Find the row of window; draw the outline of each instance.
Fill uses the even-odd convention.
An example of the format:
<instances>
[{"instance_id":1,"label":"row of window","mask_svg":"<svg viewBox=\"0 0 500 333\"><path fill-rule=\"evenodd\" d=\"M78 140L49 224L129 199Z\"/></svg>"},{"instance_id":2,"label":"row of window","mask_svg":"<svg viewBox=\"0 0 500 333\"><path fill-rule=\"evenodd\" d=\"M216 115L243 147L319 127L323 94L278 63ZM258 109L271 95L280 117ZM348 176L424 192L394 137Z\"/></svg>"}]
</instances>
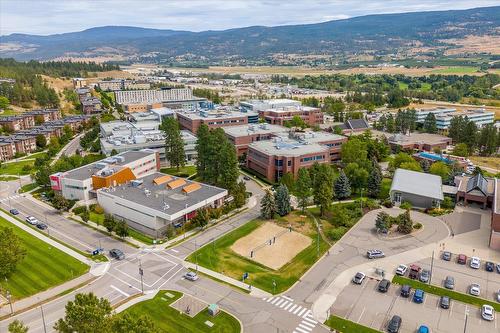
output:
<instances>
[{"instance_id":1,"label":"row of window","mask_svg":"<svg viewBox=\"0 0 500 333\"><path fill-rule=\"evenodd\" d=\"M242 119L230 119L232 120L216 121L209 121L208 123L209 125L220 124L226 124L233 123L246 122Z\"/></svg>"},{"instance_id":2,"label":"row of window","mask_svg":"<svg viewBox=\"0 0 500 333\"><path fill-rule=\"evenodd\" d=\"M307 162L319 160L322 160L326 157L323 155L316 155L318 156L314 156L303 158L301 158L301 162Z\"/></svg>"}]
</instances>

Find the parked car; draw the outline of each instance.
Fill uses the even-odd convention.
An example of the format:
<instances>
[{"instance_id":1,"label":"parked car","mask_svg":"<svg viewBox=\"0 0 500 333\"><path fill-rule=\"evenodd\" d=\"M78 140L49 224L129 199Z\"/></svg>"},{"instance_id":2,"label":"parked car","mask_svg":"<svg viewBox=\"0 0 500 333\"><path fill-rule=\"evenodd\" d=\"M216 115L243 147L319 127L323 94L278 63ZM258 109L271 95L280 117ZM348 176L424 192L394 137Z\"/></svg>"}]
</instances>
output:
<instances>
[{"instance_id":1,"label":"parked car","mask_svg":"<svg viewBox=\"0 0 500 333\"><path fill-rule=\"evenodd\" d=\"M474 296L479 296L480 294L480 285L476 283L472 283L469 288L469 293Z\"/></svg>"},{"instance_id":2,"label":"parked car","mask_svg":"<svg viewBox=\"0 0 500 333\"><path fill-rule=\"evenodd\" d=\"M193 281L199 280L197 279L199 278L196 272L190 271L188 272L183 276L188 280Z\"/></svg>"},{"instance_id":3,"label":"parked car","mask_svg":"<svg viewBox=\"0 0 500 333\"><path fill-rule=\"evenodd\" d=\"M447 296L441 296L440 301L440 307L444 309L449 309L450 305L450 298Z\"/></svg>"},{"instance_id":4,"label":"parked car","mask_svg":"<svg viewBox=\"0 0 500 333\"><path fill-rule=\"evenodd\" d=\"M446 261L450 261L452 256L451 252L447 251L444 251L442 254L442 259Z\"/></svg>"},{"instance_id":5,"label":"parked car","mask_svg":"<svg viewBox=\"0 0 500 333\"><path fill-rule=\"evenodd\" d=\"M445 280L444 281L444 287L448 289L454 289L455 286L454 279L452 276L446 276Z\"/></svg>"},{"instance_id":6,"label":"parked car","mask_svg":"<svg viewBox=\"0 0 500 333\"><path fill-rule=\"evenodd\" d=\"M482 305L481 312L481 314L482 318L488 321L493 321L494 319L494 310L492 306L488 305Z\"/></svg>"},{"instance_id":7,"label":"parked car","mask_svg":"<svg viewBox=\"0 0 500 333\"><path fill-rule=\"evenodd\" d=\"M10 209L9 212L13 215L18 215L19 213L20 212L16 209Z\"/></svg>"},{"instance_id":8,"label":"parked car","mask_svg":"<svg viewBox=\"0 0 500 333\"><path fill-rule=\"evenodd\" d=\"M367 258L370 259L382 258L385 257L385 253L380 250L368 250L367 253Z\"/></svg>"},{"instance_id":9,"label":"parked car","mask_svg":"<svg viewBox=\"0 0 500 333\"><path fill-rule=\"evenodd\" d=\"M32 225L37 225L39 222L35 217L31 216L27 216L25 220L27 220L25 221Z\"/></svg>"},{"instance_id":10,"label":"parked car","mask_svg":"<svg viewBox=\"0 0 500 333\"><path fill-rule=\"evenodd\" d=\"M251 178L250 177L245 175L243 178L245 181L249 181Z\"/></svg>"},{"instance_id":11,"label":"parked car","mask_svg":"<svg viewBox=\"0 0 500 333\"><path fill-rule=\"evenodd\" d=\"M418 331L416 332L421 333L430 333L430 331L429 327L425 326L426 325L421 325L418 329Z\"/></svg>"},{"instance_id":12,"label":"parked car","mask_svg":"<svg viewBox=\"0 0 500 333\"><path fill-rule=\"evenodd\" d=\"M111 249L109 252L110 256L118 260L123 260L125 257L125 255L121 250L117 249Z\"/></svg>"},{"instance_id":13,"label":"parked car","mask_svg":"<svg viewBox=\"0 0 500 333\"><path fill-rule=\"evenodd\" d=\"M378 285L378 291L382 292L383 293L387 292L390 286L390 281L386 279L384 279L380 281Z\"/></svg>"},{"instance_id":14,"label":"parked car","mask_svg":"<svg viewBox=\"0 0 500 333\"><path fill-rule=\"evenodd\" d=\"M400 329L402 321L401 317L397 315L394 315L391 319L388 325L387 329L389 333L398 333Z\"/></svg>"},{"instance_id":15,"label":"parked car","mask_svg":"<svg viewBox=\"0 0 500 333\"><path fill-rule=\"evenodd\" d=\"M500 304L500 290L499 290L496 296L497 302L499 302Z\"/></svg>"},{"instance_id":16,"label":"parked car","mask_svg":"<svg viewBox=\"0 0 500 333\"><path fill-rule=\"evenodd\" d=\"M497 273L499 273L500 275L500 263L497 263L496 266Z\"/></svg>"},{"instance_id":17,"label":"parked car","mask_svg":"<svg viewBox=\"0 0 500 333\"><path fill-rule=\"evenodd\" d=\"M396 274L401 276L405 275L406 271L407 273L408 268L409 267L403 264L401 264L397 267L396 272Z\"/></svg>"},{"instance_id":18,"label":"parked car","mask_svg":"<svg viewBox=\"0 0 500 333\"><path fill-rule=\"evenodd\" d=\"M495 268L495 266L493 262L491 262L487 261L485 264L485 270L489 272L494 272Z\"/></svg>"},{"instance_id":19,"label":"parked car","mask_svg":"<svg viewBox=\"0 0 500 333\"><path fill-rule=\"evenodd\" d=\"M401 288L400 295L401 297L408 298L410 295L411 291L411 287L408 285L403 285Z\"/></svg>"},{"instance_id":20,"label":"parked car","mask_svg":"<svg viewBox=\"0 0 500 333\"><path fill-rule=\"evenodd\" d=\"M409 278L413 279L417 279L421 270L421 267L415 264L411 264L410 267Z\"/></svg>"},{"instance_id":21,"label":"parked car","mask_svg":"<svg viewBox=\"0 0 500 333\"><path fill-rule=\"evenodd\" d=\"M423 303L425 296L425 295L424 291L420 289L416 289L414 294L413 297L413 302L418 303Z\"/></svg>"},{"instance_id":22,"label":"parked car","mask_svg":"<svg viewBox=\"0 0 500 333\"><path fill-rule=\"evenodd\" d=\"M457 263L460 264L465 265L467 262L467 256L463 254L459 254L457 258Z\"/></svg>"},{"instance_id":23,"label":"parked car","mask_svg":"<svg viewBox=\"0 0 500 333\"><path fill-rule=\"evenodd\" d=\"M479 269L481 264L481 262L479 258L477 257L471 257L470 263L470 267L474 269Z\"/></svg>"},{"instance_id":24,"label":"parked car","mask_svg":"<svg viewBox=\"0 0 500 333\"><path fill-rule=\"evenodd\" d=\"M430 271L425 269L421 271L419 278L420 281L424 283L428 283L430 278Z\"/></svg>"},{"instance_id":25,"label":"parked car","mask_svg":"<svg viewBox=\"0 0 500 333\"><path fill-rule=\"evenodd\" d=\"M361 272L357 272L354 277L353 276L352 282L356 284L362 284L366 276L365 274Z\"/></svg>"},{"instance_id":26,"label":"parked car","mask_svg":"<svg viewBox=\"0 0 500 333\"><path fill-rule=\"evenodd\" d=\"M45 230L49 227L45 224L43 223L39 223L35 226L39 229L41 230Z\"/></svg>"}]
</instances>

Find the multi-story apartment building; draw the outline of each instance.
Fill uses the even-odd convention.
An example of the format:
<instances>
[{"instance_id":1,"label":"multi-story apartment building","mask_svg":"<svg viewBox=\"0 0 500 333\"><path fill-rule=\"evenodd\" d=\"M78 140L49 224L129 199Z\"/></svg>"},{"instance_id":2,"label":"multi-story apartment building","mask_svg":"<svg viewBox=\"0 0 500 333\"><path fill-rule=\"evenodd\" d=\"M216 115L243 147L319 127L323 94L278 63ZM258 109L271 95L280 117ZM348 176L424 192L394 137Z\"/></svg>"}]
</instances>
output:
<instances>
[{"instance_id":1,"label":"multi-story apartment building","mask_svg":"<svg viewBox=\"0 0 500 333\"><path fill-rule=\"evenodd\" d=\"M223 127L224 130L230 142L235 146L238 156L245 154L248 150L248 146L253 142L268 140L271 140L272 138L290 131L286 127L264 123L259 124L252 124L235 126Z\"/></svg>"},{"instance_id":2,"label":"multi-story apartment building","mask_svg":"<svg viewBox=\"0 0 500 333\"><path fill-rule=\"evenodd\" d=\"M149 82L145 81L141 81L121 79L115 79L113 80L107 80L99 81L97 84L101 90L106 91L118 91L123 90L144 89L150 89L151 86Z\"/></svg>"},{"instance_id":3,"label":"multi-story apartment building","mask_svg":"<svg viewBox=\"0 0 500 333\"><path fill-rule=\"evenodd\" d=\"M74 90L75 89L82 88L87 86L87 80L84 78L73 78L72 81Z\"/></svg>"},{"instance_id":4,"label":"multi-story apartment building","mask_svg":"<svg viewBox=\"0 0 500 333\"><path fill-rule=\"evenodd\" d=\"M231 126L243 125L251 123L258 123L258 114L251 112L245 112L235 111L229 107L221 107L214 109L202 109L201 111L195 110L196 111L184 110L176 111L177 118L181 127L193 133L196 133L201 124L205 124L210 128L215 128Z\"/></svg>"},{"instance_id":5,"label":"multi-story apartment building","mask_svg":"<svg viewBox=\"0 0 500 333\"><path fill-rule=\"evenodd\" d=\"M23 115L31 115L35 117L35 122L36 124L39 117L43 122L45 122L54 121L60 119L61 119L61 112L57 109L37 109L29 111L23 113Z\"/></svg>"},{"instance_id":6,"label":"multi-story apartment building","mask_svg":"<svg viewBox=\"0 0 500 333\"><path fill-rule=\"evenodd\" d=\"M104 91L118 91L123 89L123 80L119 79L115 79L113 80L109 80L99 81L97 84L98 88Z\"/></svg>"},{"instance_id":7,"label":"multi-story apartment building","mask_svg":"<svg viewBox=\"0 0 500 333\"><path fill-rule=\"evenodd\" d=\"M325 132L316 132L296 133L292 132L287 135L283 135L277 136L270 140L260 141L249 144L247 156L247 167L257 172L272 182L278 181L286 173L291 173L296 177L300 168L309 168L316 162L321 164L326 163L332 163L340 158L341 145L348 140L346 137Z\"/></svg>"},{"instance_id":8,"label":"multi-story apartment building","mask_svg":"<svg viewBox=\"0 0 500 333\"><path fill-rule=\"evenodd\" d=\"M240 107L244 110L257 112L272 109L295 108L301 107L301 102L296 100L286 99L279 99L257 100L252 100L244 101L240 102Z\"/></svg>"},{"instance_id":9,"label":"multi-story apartment building","mask_svg":"<svg viewBox=\"0 0 500 333\"><path fill-rule=\"evenodd\" d=\"M192 89L187 88L169 88L171 89L149 90L139 90L117 91L115 93L115 99L118 104L150 104L174 101L178 101L189 100L193 99Z\"/></svg>"},{"instance_id":10,"label":"multi-story apartment building","mask_svg":"<svg viewBox=\"0 0 500 333\"><path fill-rule=\"evenodd\" d=\"M296 107L286 107L279 109L268 109L259 111L259 117L263 119L268 123L283 126L287 122L291 120L296 116L300 117L304 122L310 126L318 125L323 123L323 114L319 108L304 106L300 106Z\"/></svg>"},{"instance_id":11,"label":"multi-story apartment building","mask_svg":"<svg viewBox=\"0 0 500 333\"><path fill-rule=\"evenodd\" d=\"M83 113L87 115L99 113L102 111L102 104L99 98L94 97L90 97L81 101Z\"/></svg>"},{"instance_id":12,"label":"multi-story apartment building","mask_svg":"<svg viewBox=\"0 0 500 333\"><path fill-rule=\"evenodd\" d=\"M16 132L22 130L28 129L35 126L35 117L32 115L27 115L23 114L23 115L0 117L0 126L7 130L12 132Z\"/></svg>"}]
</instances>

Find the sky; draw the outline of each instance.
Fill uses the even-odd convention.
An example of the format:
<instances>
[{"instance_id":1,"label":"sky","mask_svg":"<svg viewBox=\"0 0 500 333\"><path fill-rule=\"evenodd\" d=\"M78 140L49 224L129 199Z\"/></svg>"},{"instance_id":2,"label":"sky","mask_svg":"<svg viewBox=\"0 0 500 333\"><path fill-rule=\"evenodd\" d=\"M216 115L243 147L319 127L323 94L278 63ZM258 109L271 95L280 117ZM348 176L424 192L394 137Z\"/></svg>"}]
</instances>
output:
<instances>
[{"instance_id":1,"label":"sky","mask_svg":"<svg viewBox=\"0 0 500 333\"><path fill-rule=\"evenodd\" d=\"M133 26L166 29L198 31L211 30L219 30L256 25L272 26L321 22L371 14L438 10L461 9L499 5L500 1L477 0L473 1L453 0L274 0L85 0L0 0L0 35L7 35L13 33L22 33L42 35L78 31L93 27L110 25Z\"/></svg>"}]
</instances>

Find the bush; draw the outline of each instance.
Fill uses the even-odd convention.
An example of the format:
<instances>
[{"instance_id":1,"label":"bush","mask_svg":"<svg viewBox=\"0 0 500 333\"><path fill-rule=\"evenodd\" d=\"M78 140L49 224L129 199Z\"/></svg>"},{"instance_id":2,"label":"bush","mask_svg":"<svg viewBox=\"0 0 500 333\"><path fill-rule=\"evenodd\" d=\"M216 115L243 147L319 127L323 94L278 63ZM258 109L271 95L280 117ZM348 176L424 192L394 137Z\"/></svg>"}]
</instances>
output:
<instances>
[{"instance_id":1,"label":"bush","mask_svg":"<svg viewBox=\"0 0 500 333\"><path fill-rule=\"evenodd\" d=\"M412 209L412 206L410 202L406 201L404 201L400 206L400 208L405 210Z\"/></svg>"},{"instance_id":2,"label":"bush","mask_svg":"<svg viewBox=\"0 0 500 333\"><path fill-rule=\"evenodd\" d=\"M328 237L332 240L335 241L337 241L341 239L344 234L348 231L348 228L342 226L333 229L327 232Z\"/></svg>"},{"instance_id":3,"label":"bush","mask_svg":"<svg viewBox=\"0 0 500 333\"><path fill-rule=\"evenodd\" d=\"M449 197L445 197L441 204L441 208L446 209L453 209L455 205L454 204L453 200Z\"/></svg>"},{"instance_id":4,"label":"bush","mask_svg":"<svg viewBox=\"0 0 500 333\"><path fill-rule=\"evenodd\" d=\"M376 200L370 199L365 199L363 203L363 207L368 209L371 210L377 209L381 206L379 204Z\"/></svg>"},{"instance_id":5,"label":"bush","mask_svg":"<svg viewBox=\"0 0 500 333\"><path fill-rule=\"evenodd\" d=\"M392 208L393 206L393 202L389 199L385 199L382 204L387 208Z\"/></svg>"},{"instance_id":6,"label":"bush","mask_svg":"<svg viewBox=\"0 0 500 333\"><path fill-rule=\"evenodd\" d=\"M97 214L102 214L104 213L104 209L99 205L97 204L93 207L93 211Z\"/></svg>"},{"instance_id":7,"label":"bush","mask_svg":"<svg viewBox=\"0 0 500 333\"><path fill-rule=\"evenodd\" d=\"M418 229L417 230L422 228L422 224L420 223L415 223L413 226L414 229Z\"/></svg>"},{"instance_id":8,"label":"bush","mask_svg":"<svg viewBox=\"0 0 500 333\"><path fill-rule=\"evenodd\" d=\"M86 206L81 206L74 208L73 211L74 214L79 215L87 211L87 210Z\"/></svg>"}]
</instances>

